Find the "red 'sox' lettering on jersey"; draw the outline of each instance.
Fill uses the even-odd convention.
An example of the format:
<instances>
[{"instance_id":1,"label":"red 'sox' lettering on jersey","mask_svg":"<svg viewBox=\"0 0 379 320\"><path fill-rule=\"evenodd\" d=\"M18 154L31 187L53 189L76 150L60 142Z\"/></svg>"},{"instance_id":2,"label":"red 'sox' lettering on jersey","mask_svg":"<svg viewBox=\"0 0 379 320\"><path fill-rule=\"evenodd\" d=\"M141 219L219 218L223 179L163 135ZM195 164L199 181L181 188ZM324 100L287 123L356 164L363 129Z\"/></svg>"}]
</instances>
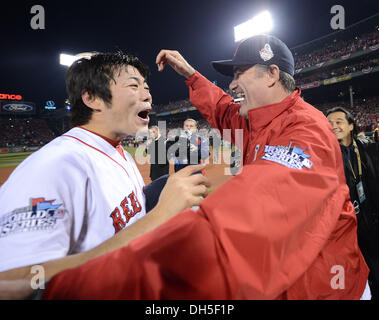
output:
<instances>
[{"instance_id":1,"label":"red 'sox' lettering on jersey","mask_svg":"<svg viewBox=\"0 0 379 320\"><path fill-rule=\"evenodd\" d=\"M128 223L130 219L142 210L142 208L138 200L138 199L133 191L126 197L121 201L120 206L122 209L123 215L117 206L110 215L113 221L113 225L115 229L115 233L116 233L125 228L126 224Z\"/></svg>"}]
</instances>

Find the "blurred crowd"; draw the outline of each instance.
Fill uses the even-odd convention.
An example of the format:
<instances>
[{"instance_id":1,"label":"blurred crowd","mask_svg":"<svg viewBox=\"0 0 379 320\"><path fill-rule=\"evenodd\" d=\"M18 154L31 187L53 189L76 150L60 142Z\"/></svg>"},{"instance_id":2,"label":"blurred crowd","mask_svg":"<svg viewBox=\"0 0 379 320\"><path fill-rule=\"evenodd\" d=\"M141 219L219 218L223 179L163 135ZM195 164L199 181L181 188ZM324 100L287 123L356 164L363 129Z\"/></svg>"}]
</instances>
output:
<instances>
[{"instance_id":1,"label":"blurred crowd","mask_svg":"<svg viewBox=\"0 0 379 320\"><path fill-rule=\"evenodd\" d=\"M153 110L158 113L174 110L184 111L188 108L192 106L192 105L188 99L184 99L178 101L170 102L166 105L155 105L153 106Z\"/></svg>"},{"instance_id":2,"label":"blurred crowd","mask_svg":"<svg viewBox=\"0 0 379 320\"><path fill-rule=\"evenodd\" d=\"M0 118L0 147L30 146L40 146L44 145L54 139L55 135L52 130L50 130L45 120L34 118L17 118L7 117L5 118Z\"/></svg>"},{"instance_id":3,"label":"blurred crowd","mask_svg":"<svg viewBox=\"0 0 379 320\"><path fill-rule=\"evenodd\" d=\"M321 81L323 80L356 72L358 71L367 72L372 68L379 66L379 58L374 58L367 61L361 61L353 64L345 65L341 67L334 69L327 70L323 70L316 72L309 76L306 76L296 79L296 85L299 86L303 84L310 83L316 81Z\"/></svg>"},{"instance_id":4,"label":"blurred crowd","mask_svg":"<svg viewBox=\"0 0 379 320\"><path fill-rule=\"evenodd\" d=\"M328 42L323 43L322 48L316 50L305 54L300 55L295 51L293 52L295 60L295 70L303 68L311 67L319 63L325 62L331 59L334 59L354 53L358 51L365 50L372 46L375 46L379 43L378 38L378 31L369 33L354 37L354 39L347 40L343 41L332 40Z\"/></svg>"},{"instance_id":5,"label":"blurred crowd","mask_svg":"<svg viewBox=\"0 0 379 320\"><path fill-rule=\"evenodd\" d=\"M365 50L371 47L379 47L378 32L371 32L349 40L343 41L332 40L328 42L327 40L321 48L301 55L294 51L295 65L295 70L300 70L301 68L310 67L323 62L340 57L345 57L358 51ZM368 72L370 68L373 68L379 65L378 58L373 58L367 61L360 59L360 61L353 63L344 65L333 69L323 69L312 74L302 76L299 73L296 79L296 85L301 86L299 85L310 83L356 72L357 71ZM185 111L192 105L188 98L180 101L169 102L167 105L154 105L153 109L157 113L168 112L172 111L179 112ZM227 88L226 93L232 94Z\"/></svg>"},{"instance_id":6,"label":"blurred crowd","mask_svg":"<svg viewBox=\"0 0 379 320\"><path fill-rule=\"evenodd\" d=\"M8 118L0 118L0 147L31 146L43 146L57 136L50 130L45 120L34 118L15 119L6 117ZM326 103L314 106L325 113L329 109L338 106L348 109L354 116L358 126L358 130L362 132L372 132L377 127L379 127L379 96L369 97L371 98L355 99L352 108L349 101L342 101L330 103ZM166 121L166 136L171 139L174 135L179 134L179 130L183 127L184 118L178 119L171 119L168 117L163 117L157 121ZM199 114L196 118L198 125L198 130L203 136L209 134L212 128ZM137 147L143 142L142 138L130 136L123 140L123 146Z\"/></svg>"},{"instance_id":7,"label":"blurred crowd","mask_svg":"<svg viewBox=\"0 0 379 320\"><path fill-rule=\"evenodd\" d=\"M331 103L327 103L320 105L314 105L325 114L327 110L336 107L342 107L346 109L352 113L355 119L358 128L358 132L373 132L376 127L379 127L379 96L374 96L374 97L359 99L355 99L354 103L352 108L349 101L343 101Z\"/></svg>"},{"instance_id":8,"label":"blurred crowd","mask_svg":"<svg viewBox=\"0 0 379 320\"><path fill-rule=\"evenodd\" d=\"M343 107L350 111L353 115L355 117L359 132L373 132L376 127L379 127L379 96L374 96L374 97L359 99L355 99L352 108L349 101L341 101L330 103L326 103L314 106L325 114L327 110L338 106ZM183 119L177 120L170 119L169 117L163 117L160 121L166 121L166 134L169 139L176 134L178 134L183 125ZM203 118L196 118L198 124L198 128L201 134L205 138L211 132L212 128ZM129 136L128 142L132 147L134 138ZM139 144L142 141L137 140ZM227 90L228 93L233 93Z\"/></svg>"},{"instance_id":9,"label":"blurred crowd","mask_svg":"<svg viewBox=\"0 0 379 320\"><path fill-rule=\"evenodd\" d=\"M185 99L174 102L170 102L169 104L165 105L153 105L153 111L154 111L158 114L163 112L167 112L174 111L174 109L176 113L179 112L183 112L188 110L188 108L193 107L192 103L188 99ZM225 92L233 96L234 92L232 92L228 89L223 89Z\"/></svg>"},{"instance_id":10,"label":"blurred crowd","mask_svg":"<svg viewBox=\"0 0 379 320\"><path fill-rule=\"evenodd\" d=\"M54 139L56 135L48 126L45 120L34 118L24 118L4 117L0 119L0 147L29 146L41 146ZM313 66L340 57L347 59L349 55L361 50L373 49L379 47L378 32L371 32L349 40L341 41L333 40L325 41L322 47L306 54L300 54L293 50L295 60L296 70ZM341 106L350 110L356 118L360 131L369 132L379 125L379 109L378 96L366 99L356 99L352 109L349 102L343 102L329 103L315 106L324 112L335 106ZM360 71L367 74L373 68L379 65L379 58L372 58L368 60L361 58L357 62L340 66L336 68L323 68L310 74L304 74L298 73L296 77L296 85L299 86ZM188 98L187 99L171 102L165 105L154 105L153 110L158 116L154 119L157 121L165 120L167 133L178 134L183 125L185 118L176 116L175 118L166 116L160 118L159 113L166 112L171 112L177 115L183 115L192 105ZM198 113L194 116L192 112L188 118L195 118L198 122L198 130L205 132L212 130L210 126ZM123 141L124 146L136 147L143 141L130 136ZM234 95L228 88L224 90L229 94Z\"/></svg>"}]
</instances>

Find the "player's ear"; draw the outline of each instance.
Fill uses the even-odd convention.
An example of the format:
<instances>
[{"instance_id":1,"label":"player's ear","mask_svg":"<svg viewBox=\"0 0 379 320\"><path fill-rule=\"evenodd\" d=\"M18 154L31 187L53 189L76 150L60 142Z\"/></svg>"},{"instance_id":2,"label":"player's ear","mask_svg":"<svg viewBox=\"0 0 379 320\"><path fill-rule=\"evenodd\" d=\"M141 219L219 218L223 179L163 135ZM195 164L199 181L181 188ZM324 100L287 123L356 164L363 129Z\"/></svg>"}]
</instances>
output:
<instances>
[{"instance_id":1,"label":"player's ear","mask_svg":"<svg viewBox=\"0 0 379 320\"><path fill-rule=\"evenodd\" d=\"M280 79L279 75L280 71L278 66L273 64L274 65L270 65L266 74L267 75L267 79L270 85L268 86L271 87Z\"/></svg>"},{"instance_id":2,"label":"player's ear","mask_svg":"<svg viewBox=\"0 0 379 320\"><path fill-rule=\"evenodd\" d=\"M87 91L83 92L82 95L81 95L83 103L88 107L92 109L92 110L96 112L100 112L102 110L102 106L101 99L90 94Z\"/></svg>"}]
</instances>

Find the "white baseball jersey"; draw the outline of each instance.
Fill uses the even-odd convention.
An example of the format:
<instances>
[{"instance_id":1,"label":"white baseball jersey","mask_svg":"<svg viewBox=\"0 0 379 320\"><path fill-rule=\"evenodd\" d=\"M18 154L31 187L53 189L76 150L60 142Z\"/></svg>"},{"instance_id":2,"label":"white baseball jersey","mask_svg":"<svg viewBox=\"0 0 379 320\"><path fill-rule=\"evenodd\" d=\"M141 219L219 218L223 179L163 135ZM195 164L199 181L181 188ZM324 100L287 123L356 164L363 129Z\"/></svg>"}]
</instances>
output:
<instances>
[{"instance_id":1,"label":"white baseball jersey","mask_svg":"<svg viewBox=\"0 0 379 320\"><path fill-rule=\"evenodd\" d=\"M144 181L131 155L123 150L125 158L108 142L101 137L84 129L76 127L52 141L23 161L14 171L0 189L0 271L40 263L89 250L113 236L117 232L129 226L145 215L145 197L143 193Z\"/></svg>"}]
</instances>

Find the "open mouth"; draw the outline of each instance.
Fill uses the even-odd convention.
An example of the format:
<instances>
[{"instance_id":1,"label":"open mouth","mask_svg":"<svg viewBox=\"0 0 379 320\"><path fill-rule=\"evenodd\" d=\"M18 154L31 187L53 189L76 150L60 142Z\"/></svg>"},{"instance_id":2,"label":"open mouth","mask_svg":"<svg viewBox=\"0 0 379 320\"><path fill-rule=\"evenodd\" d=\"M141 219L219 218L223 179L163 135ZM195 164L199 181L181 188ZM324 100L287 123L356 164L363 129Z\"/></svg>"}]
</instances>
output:
<instances>
[{"instance_id":1,"label":"open mouth","mask_svg":"<svg viewBox=\"0 0 379 320\"><path fill-rule=\"evenodd\" d=\"M241 93L237 93L237 98L234 99L234 103L237 103L242 101L245 100L245 96L243 92L239 92Z\"/></svg>"},{"instance_id":2,"label":"open mouth","mask_svg":"<svg viewBox=\"0 0 379 320\"><path fill-rule=\"evenodd\" d=\"M138 114L138 117L143 118L141 119L147 120L149 119L148 115L149 115L150 110L142 110L144 111L140 111Z\"/></svg>"}]
</instances>

